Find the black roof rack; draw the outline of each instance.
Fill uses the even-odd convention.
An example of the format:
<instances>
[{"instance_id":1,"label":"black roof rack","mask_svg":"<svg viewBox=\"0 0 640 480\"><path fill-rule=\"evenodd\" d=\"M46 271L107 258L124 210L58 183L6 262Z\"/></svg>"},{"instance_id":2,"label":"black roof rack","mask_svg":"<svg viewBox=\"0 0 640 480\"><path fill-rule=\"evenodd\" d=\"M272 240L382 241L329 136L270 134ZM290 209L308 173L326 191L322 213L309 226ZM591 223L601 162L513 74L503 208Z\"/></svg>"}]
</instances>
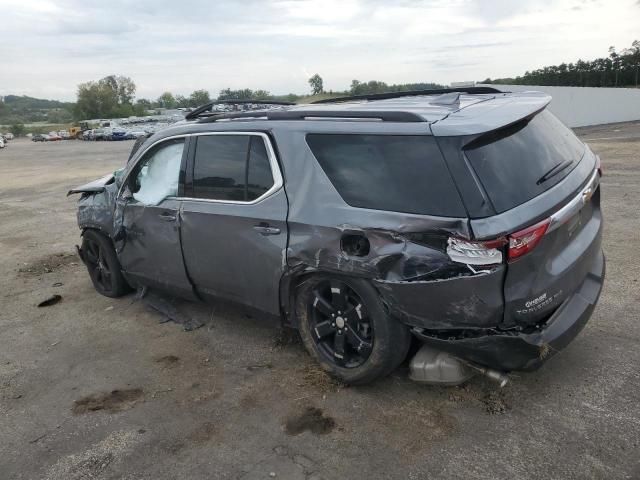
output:
<instances>
[{"instance_id":1,"label":"black roof rack","mask_svg":"<svg viewBox=\"0 0 640 480\"><path fill-rule=\"evenodd\" d=\"M464 87L462 88L455 88L420 90L408 91L392 92L373 94L347 96L328 99L318 100L311 103L314 104L320 104L333 103L357 100L381 100L405 97L410 96L439 95L449 93L487 94L494 93L506 93L491 87Z\"/></svg>"},{"instance_id":2,"label":"black roof rack","mask_svg":"<svg viewBox=\"0 0 640 480\"><path fill-rule=\"evenodd\" d=\"M401 111L338 111L316 110L264 110L260 111L214 114L201 118L200 123L205 123L214 122L218 120L225 120L245 118L265 118L268 120L296 120L333 118L340 119L366 119L396 122L425 122L424 118L416 113Z\"/></svg>"},{"instance_id":3,"label":"black roof rack","mask_svg":"<svg viewBox=\"0 0 640 480\"><path fill-rule=\"evenodd\" d=\"M295 103L282 101L270 100L235 99L229 99L225 100L218 100L207 103L196 108L184 116L186 120L192 120L196 118L201 114L210 110L215 104L249 104L272 105L286 105L288 106L295 105Z\"/></svg>"}]
</instances>

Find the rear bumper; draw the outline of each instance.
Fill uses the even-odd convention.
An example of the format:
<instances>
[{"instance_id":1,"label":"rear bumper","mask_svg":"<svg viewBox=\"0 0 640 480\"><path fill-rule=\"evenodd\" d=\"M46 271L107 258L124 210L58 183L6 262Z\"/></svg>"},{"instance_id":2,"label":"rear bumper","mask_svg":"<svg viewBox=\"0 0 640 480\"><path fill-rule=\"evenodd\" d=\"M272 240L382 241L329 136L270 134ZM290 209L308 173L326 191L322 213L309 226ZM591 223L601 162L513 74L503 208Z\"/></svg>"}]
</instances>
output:
<instances>
[{"instance_id":1,"label":"rear bumper","mask_svg":"<svg viewBox=\"0 0 640 480\"><path fill-rule=\"evenodd\" d=\"M427 330L415 327L412 332L422 341L435 348L446 351L466 360L501 371L511 371L515 370L528 371L537 369L548 359L568 345L584 327L592 314L601 292L605 276L605 259L601 251L596 257L584 280L575 292L561 304L541 329L531 333L501 332L463 338L431 336Z\"/></svg>"}]
</instances>

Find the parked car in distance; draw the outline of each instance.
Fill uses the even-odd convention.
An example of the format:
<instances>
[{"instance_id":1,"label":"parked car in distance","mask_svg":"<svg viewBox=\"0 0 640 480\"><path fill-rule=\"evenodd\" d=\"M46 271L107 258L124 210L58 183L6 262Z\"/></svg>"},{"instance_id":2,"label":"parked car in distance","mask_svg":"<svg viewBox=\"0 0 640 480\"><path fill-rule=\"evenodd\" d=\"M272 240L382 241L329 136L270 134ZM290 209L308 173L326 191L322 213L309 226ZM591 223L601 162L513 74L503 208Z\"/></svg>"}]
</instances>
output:
<instances>
[{"instance_id":1,"label":"parked car in distance","mask_svg":"<svg viewBox=\"0 0 640 480\"><path fill-rule=\"evenodd\" d=\"M58 141L62 140L62 137L56 132L53 131L48 134L48 141Z\"/></svg>"},{"instance_id":2,"label":"parked car in distance","mask_svg":"<svg viewBox=\"0 0 640 480\"><path fill-rule=\"evenodd\" d=\"M0 137L0 148L5 148L6 144L5 146L5 141L3 137L1 135Z\"/></svg>"},{"instance_id":3,"label":"parked car in distance","mask_svg":"<svg viewBox=\"0 0 640 480\"><path fill-rule=\"evenodd\" d=\"M31 138L32 141L37 142L45 142L49 140L49 139L48 135L44 134L33 134Z\"/></svg>"},{"instance_id":4,"label":"parked car in distance","mask_svg":"<svg viewBox=\"0 0 640 480\"><path fill-rule=\"evenodd\" d=\"M127 140L128 138L127 131L123 129L119 128L113 128L110 135L110 140L114 141Z\"/></svg>"},{"instance_id":5,"label":"parked car in distance","mask_svg":"<svg viewBox=\"0 0 640 480\"><path fill-rule=\"evenodd\" d=\"M213 114L204 107L191 112L184 123L166 128L137 143L124 169L68 192L80 194L77 219L83 236L79 252L97 292L115 298L134 288L149 288L192 299L232 301L281 319L299 332L306 348L325 370L345 382L360 385L388 374L406 359L413 339L423 344L410 363L411 378L431 383L460 384L476 371L505 383L505 372L535 370L574 339L588 321L599 298L605 276L600 201L600 159L546 108L552 98L539 92L503 93L491 88L481 87L353 97L259 111Z\"/></svg>"},{"instance_id":6,"label":"parked car in distance","mask_svg":"<svg viewBox=\"0 0 640 480\"><path fill-rule=\"evenodd\" d=\"M143 137L147 135L145 131L141 130L129 130L127 134L127 138L130 139L135 140L139 138Z\"/></svg>"},{"instance_id":7,"label":"parked car in distance","mask_svg":"<svg viewBox=\"0 0 640 480\"><path fill-rule=\"evenodd\" d=\"M4 137L4 140L9 140L9 141L14 139L14 137L13 133L9 132L6 133L1 136Z\"/></svg>"},{"instance_id":8,"label":"parked car in distance","mask_svg":"<svg viewBox=\"0 0 640 480\"><path fill-rule=\"evenodd\" d=\"M97 129L94 129L92 133L91 139L95 141L101 141L106 139L106 133L105 129L101 128Z\"/></svg>"}]
</instances>

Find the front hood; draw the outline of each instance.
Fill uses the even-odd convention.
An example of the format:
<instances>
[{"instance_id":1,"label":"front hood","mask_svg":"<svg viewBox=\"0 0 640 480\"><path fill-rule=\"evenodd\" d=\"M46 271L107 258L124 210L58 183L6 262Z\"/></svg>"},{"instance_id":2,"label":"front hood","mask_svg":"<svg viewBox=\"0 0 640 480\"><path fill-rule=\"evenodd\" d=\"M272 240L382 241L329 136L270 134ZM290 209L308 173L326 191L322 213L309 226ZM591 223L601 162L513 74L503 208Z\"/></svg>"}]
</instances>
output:
<instances>
[{"instance_id":1,"label":"front hood","mask_svg":"<svg viewBox=\"0 0 640 480\"><path fill-rule=\"evenodd\" d=\"M73 188L68 191L67 196L80 193L101 193L105 191L105 187L115 182L116 179L121 170L111 173L95 180L80 186Z\"/></svg>"}]
</instances>

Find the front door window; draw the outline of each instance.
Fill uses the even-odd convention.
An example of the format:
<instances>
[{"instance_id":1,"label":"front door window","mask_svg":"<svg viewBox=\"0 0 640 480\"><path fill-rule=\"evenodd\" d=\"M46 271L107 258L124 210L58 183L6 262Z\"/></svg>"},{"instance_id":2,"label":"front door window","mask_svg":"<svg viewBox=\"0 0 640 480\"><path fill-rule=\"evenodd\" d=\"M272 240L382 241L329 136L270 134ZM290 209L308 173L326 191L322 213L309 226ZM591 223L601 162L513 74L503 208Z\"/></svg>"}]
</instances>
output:
<instances>
[{"instance_id":1,"label":"front door window","mask_svg":"<svg viewBox=\"0 0 640 480\"><path fill-rule=\"evenodd\" d=\"M178 196L178 190L180 170L184 148L184 139L168 140L151 149L140 163L137 175L134 174L134 181L131 187L133 198L140 203L147 205L159 205L166 197Z\"/></svg>"}]
</instances>

